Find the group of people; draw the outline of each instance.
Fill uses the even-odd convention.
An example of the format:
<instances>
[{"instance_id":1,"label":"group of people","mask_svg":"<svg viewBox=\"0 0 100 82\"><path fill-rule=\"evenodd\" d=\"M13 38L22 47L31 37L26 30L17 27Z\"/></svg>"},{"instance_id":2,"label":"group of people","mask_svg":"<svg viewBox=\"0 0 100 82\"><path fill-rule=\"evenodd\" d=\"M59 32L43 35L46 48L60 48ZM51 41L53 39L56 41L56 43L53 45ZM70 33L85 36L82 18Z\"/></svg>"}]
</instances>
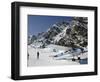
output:
<instances>
[{"instance_id":1,"label":"group of people","mask_svg":"<svg viewBox=\"0 0 100 82\"><path fill-rule=\"evenodd\" d=\"M39 59L39 55L40 55L38 51L37 53L37 59ZM29 61L29 56L30 56L28 52L28 57L27 57Z\"/></svg>"}]
</instances>

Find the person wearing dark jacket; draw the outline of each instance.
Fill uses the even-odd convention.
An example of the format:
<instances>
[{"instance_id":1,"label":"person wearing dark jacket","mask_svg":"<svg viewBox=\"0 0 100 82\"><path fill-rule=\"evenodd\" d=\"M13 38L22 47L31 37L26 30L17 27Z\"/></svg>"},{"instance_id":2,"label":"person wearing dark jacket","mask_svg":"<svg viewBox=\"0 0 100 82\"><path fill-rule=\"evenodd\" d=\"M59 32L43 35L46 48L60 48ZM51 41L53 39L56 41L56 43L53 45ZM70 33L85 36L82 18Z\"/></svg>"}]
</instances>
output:
<instances>
[{"instance_id":1,"label":"person wearing dark jacket","mask_svg":"<svg viewBox=\"0 0 100 82\"><path fill-rule=\"evenodd\" d=\"M39 59L39 52L37 52L37 59Z\"/></svg>"}]
</instances>

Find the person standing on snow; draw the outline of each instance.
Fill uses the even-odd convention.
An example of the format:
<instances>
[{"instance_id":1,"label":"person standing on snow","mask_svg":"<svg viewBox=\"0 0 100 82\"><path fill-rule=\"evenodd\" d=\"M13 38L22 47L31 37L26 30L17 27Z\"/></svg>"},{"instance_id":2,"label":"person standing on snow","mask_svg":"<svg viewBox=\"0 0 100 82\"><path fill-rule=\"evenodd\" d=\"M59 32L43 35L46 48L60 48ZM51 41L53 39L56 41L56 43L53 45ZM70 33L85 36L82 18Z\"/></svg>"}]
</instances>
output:
<instances>
[{"instance_id":1,"label":"person standing on snow","mask_svg":"<svg viewBox=\"0 0 100 82\"><path fill-rule=\"evenodd\" d=\"M40 55L38 51L37 53L37 59L39 59L39 55Z\"/></svg>"}]
</instances>

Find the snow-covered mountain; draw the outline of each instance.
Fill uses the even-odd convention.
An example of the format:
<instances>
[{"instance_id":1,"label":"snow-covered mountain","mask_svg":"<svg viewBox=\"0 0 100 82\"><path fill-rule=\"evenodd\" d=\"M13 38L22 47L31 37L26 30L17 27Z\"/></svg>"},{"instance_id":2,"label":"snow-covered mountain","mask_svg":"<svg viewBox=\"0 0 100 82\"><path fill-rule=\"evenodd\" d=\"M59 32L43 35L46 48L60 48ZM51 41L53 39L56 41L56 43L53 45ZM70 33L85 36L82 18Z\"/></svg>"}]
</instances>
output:
<instances>
[{"instance_id":1,"label":"snow-covered mountain","mask_svg":"<svg viewBox=\"0 0 100 82\"><path fill-rule=\"evenodd\" d=\"M61 22L59 23L53 24L49 29L48 28L46 32L37 33L39 34L37 36L33 35L31 38L30 40L29 38L29 42L31 39L31 44L38 44L38 43L42 45L39 45L43 47L44 46L52 43L53 44L57 41L59 40L57 39L61 39L64 35L65 37L66 30L69 24L70 23L65 22Z\"/></svg>"},{"instance_id":2,"label":"snow-covered mountain","mask_svg":"<svg viewBox=\"0 0 100 82\"><path fill-rule=\"evenodd\" d=\"M70 24L69 23L69 27L66 29L66 33L64 37L60 39L57 43L59 45L65 46L76 47L86 47L88 43L87 40L87 32L88 30L87 25L88 21L87 23L88 20L87 17L74 17Z\"/></svg>"},{"instance_id":3,"label":"snow-covered mountain","mask_svg":"<svg viewBox=\"0 0 100 82\"><path fill-rule=\"evenodd\" d=\"M62 46L77 47L87 47L88 42L87 41L87 30L88 32L87 25L88 21L87 17L74 17L72 21L70 23L68 22L64 22L66 21L59 22L55 24L54 24L45 32L38 33L37 37L36 35L34 35L29 38L28 39L29 44L44 48L46 46L50 44L54 44Z\"/></svg>"}]
</instances>

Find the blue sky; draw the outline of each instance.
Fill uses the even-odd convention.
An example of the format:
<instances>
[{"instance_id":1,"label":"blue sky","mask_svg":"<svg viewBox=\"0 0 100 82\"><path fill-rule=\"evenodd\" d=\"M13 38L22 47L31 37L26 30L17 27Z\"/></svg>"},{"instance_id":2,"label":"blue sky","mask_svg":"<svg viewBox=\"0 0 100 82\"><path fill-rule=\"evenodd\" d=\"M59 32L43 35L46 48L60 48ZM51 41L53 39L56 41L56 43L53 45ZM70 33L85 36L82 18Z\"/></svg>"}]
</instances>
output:
<instances>
[{"instance_id":1,"label":"blue sky","mask_svg":"<svg viewBox=\"0 0 100 82\"><path fill-rule=\"evenodd\" d=\"M48 29L54 24L58 22L65 21L71 21L72 19L72 17L62 16L51 16L37 15L28 15L28 35L36 35L41 32L46 32L47 30Z\"/></svg>"}]
</instances>

